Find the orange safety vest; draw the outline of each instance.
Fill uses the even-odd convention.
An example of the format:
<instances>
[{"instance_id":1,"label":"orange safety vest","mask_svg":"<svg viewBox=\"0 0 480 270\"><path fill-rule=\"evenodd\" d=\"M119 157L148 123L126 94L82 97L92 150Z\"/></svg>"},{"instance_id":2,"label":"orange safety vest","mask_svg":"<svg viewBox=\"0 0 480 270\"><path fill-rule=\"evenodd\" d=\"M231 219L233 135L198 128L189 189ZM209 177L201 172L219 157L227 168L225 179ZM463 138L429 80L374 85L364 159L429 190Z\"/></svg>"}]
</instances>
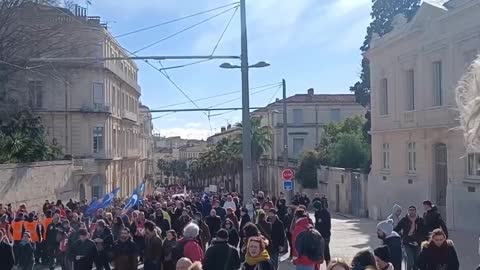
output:
<instances>
[{"instance_id":1,"label":"orange safety vest","mask_svg":"<svg viewBox=\"0 0 480 270\"><path fill-rule=\"evenodd\" d=\"M22 231L24 222L23 220L21 221L13 221L11 225L12 225L13 235L13 240L16 241L21 241L22 239Z\"/></svg>"},{"instance_id":2,"label":"orange safety vest","mask_svg":"<svg viewBox=\"0 0 480 270\"><path fill-rule=\"evenodd\" d=\"M32 222L26 222L24 223L25 231L27 231L30 233L32 241L34 242L38 242L40 241L39 236L37 232L37 230L38 222L34 221Z\"/></svg>"},{"instance_id":3,"label":"orange safety vest","mask_svg":"<svg viewBox=\"0 0 480 270\"><path fill-rule=\"evenodd\" d=\"M52 223L53 219L51 218L45 218L44 223L43 221L44 231L43 239L46 239L47 230L48 226Z\"/></svg>"}]
</instances>

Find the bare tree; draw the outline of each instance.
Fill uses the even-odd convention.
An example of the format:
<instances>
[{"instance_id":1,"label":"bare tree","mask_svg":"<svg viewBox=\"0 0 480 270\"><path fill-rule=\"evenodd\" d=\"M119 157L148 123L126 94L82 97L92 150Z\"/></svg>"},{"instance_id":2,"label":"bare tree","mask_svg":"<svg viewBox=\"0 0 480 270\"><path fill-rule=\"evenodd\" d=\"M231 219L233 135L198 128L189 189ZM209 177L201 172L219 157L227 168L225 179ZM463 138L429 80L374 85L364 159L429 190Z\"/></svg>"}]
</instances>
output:
<instances>
[{"instance_id":1,"label":"bare tree","mask_svg":"<svg viewBox=\"0 0 480 270\"><path fill-rule=\"evenodd\" d=\"M94 36L85 36L86 34L95 33L100 34L102 29L98 22L93 23L85 16L76 16L68 9L59 6L59 1L55 0L0 0L0 115L6 116L17 111L20 105L16 96L25 94L28 86L27 76L46 76L58 80L67 80L54 66L43 63L31 63L29 59L43 57L92 56L93 52L98 52L101 47L101 40L100 35ZM64 4L74 5L73 1L66 0Z\"/></svg>"}]
</instances>

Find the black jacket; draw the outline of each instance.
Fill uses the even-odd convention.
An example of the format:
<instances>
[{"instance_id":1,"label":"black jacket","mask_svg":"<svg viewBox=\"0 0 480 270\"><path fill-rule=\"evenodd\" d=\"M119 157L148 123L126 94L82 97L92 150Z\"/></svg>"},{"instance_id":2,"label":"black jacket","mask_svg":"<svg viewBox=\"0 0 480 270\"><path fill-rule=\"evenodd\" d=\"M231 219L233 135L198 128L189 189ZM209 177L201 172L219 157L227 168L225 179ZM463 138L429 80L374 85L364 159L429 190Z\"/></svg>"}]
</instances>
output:
<instances>
[{"instance_id":1,"label":"black jacket","mask_svg":"<svg viewBox=\"0 0 480 270\"><path fill-rule=\"evenodd\" d=\"M6 269L9 270L13 268L14 264L14 255L12 246L2 241L1 243L0 241L0 260L2 269Z\"/></svg>"},{"instance_id":2,"label":"black jacket","mask_svg":"<svg viewBox=\"0 0 480 270\"><path fill-rule=\"evenodd\" d=\"M237 247L239 243L240 240L238 232L235 228L232 228L228 230L229 237L228 240L228 244L234 247Z\"/></svg>"},{"instance_id":3,"label":"black jacket","mask_svg":"<svg viewBox=\"0 0 480 270\"><path fill-rule=\"evenodd\" d=\"M72 246L70 250L69 255L71 259L74 263L74 270L91 270L94 260L98 256L96 247L95 243L91 240L88 239L84 241L77 240ZM81 256L81 258L77 258L77 256Z\"/></svg>"},{"instance_id":4,"label":"black jacket","mask_svg":"<svg viewBox=\"0 0 480 270\"><path fill-rule=\"evenodd\" d=\"M243 214L240 221L239 234L242 238L244 237L243 233L243 229L246 224L252 221L251 220L251 219L249 215L247 214L244 215Z\"/></svg>"},{"instance_id":5,"label":"black jacket","mask_svg":"<svg viewBox=\"0 0 480 270\"><path fill-rule=\"evenodd\" d=\"M121 269L136 270L138 266L138 250L136 245L130 237L127 241L117 241L114 245L112 249L113 253L113 260L115 269Z\"/></svg>"},{"instance_id":6,"label":"black jacket","mask_svg":"<svg viewBox=\"0 0 480 270\"><path fill-rule=\"evenodd\" d=\"M314 211L316 212L315 213L315 229L326 239L330 239L331 235L331 217L329 211L325 208Z\"/></svg>"},{"instance_id":7,"label":"black jacket","mask_svg":"<svg viewBox=\"0 0 480 270\"><path fill-rule=\"evenodd\" d=\"M203 262L202 262L204 270L221 270L226 269L231 270L235 270L239 269L241 265L241 261L237 249L230 245L224 240L214 240L211 246L207 250Z\"/></svg>"},{"instance_id":8,"label":"black jacket","mask_svg":"<svg viewBox=\"0 0 480 270\"><path fill-rule=\"evenodd\" d=\"M52 223L48 225L46 233L46 241L47 245L54 246L58 246L59 244L59 237L57 237L60 232L61 224L60 222L55 224L52 221Z\"/></svg>"},{"instance_id":9,"label":"black jacket","mask_svg":"<svg viewBox=\"0 0 480 270\"><path fill-rule=\"evenodd\" d=\"M272 224L272 231L271 233L272 241L270 246L272 251L279 252L279 248L284 246L285 240L285 230L283 222L282 222L277 216L275 220Z\"/></svg>"},{"instance_id":10,"label":"black jacket","mask_svg":"<svg viewBox=\"0 0 480 270\"><path fill-rule=\"evenodd\" d=\"M166 233L169 229L170 231L170 225L168 221L163 216L156 216L155 218L155 222L156 226L160 228L162 232L161 235L164 239L166 237Z\"/></svg>"},{"instance_id":11,"label":"black jacket","mask_svg":"<svg viewBox=\"0 0 480 270\"><path fill-rule=\"evenodd\" d=\"M287 213L287 210L288 208L286 204L286 200L284 199L278 199L276 203L277 210L277 214L282 222L283 222L284 217Z\"/></svg>"},{"instance_id":12,"label":"black jacket","mask_svg":"<svg viewBox=\"0 0 480 270\"><path fill-rule=\"evenodd\" d=\"M226 217L227 214L225 209L221 207L218 207L213 209L216 210L216 214L221 218L222 222L225 221Z\"/></svg>"},{"instance_id":13,"label":"black jacket","mask_svg":"<svg viewBox=\"0 0 480 270\"><path fill-rule=\"evenodd\" d=\"M396 270L401 270L401 266L403 253L402 248L401 237L397 235L390 237L388 237L383 240L384 245L388 246L390 250L390 258L391 262L395 269Z\"/></svg>"},{"instance_id":14,"label":"black jacket","mask_svg":"<svg viewBox=\"0 0 480 270\"><path fill-rule=\"evenodd\" d=\"M20 267L26 267L30 265L33 265L34 261L34 253L35 249L33 244L31 243L19 243L16 248L17 248L17 253L16 251L17 256L16 260L18 263Z\"/></svg>"},{"instance_id":15,"label":"black jacket","mask_svg":"<svg viewBox=\"0 0 480 270\"><path fill-rule=\"evenodd\" d=\"M269 261L265 261L253 266L248 265L246 262L243 265L243 266L242 270L275 270L275 268L270 259Z\"/></svg>"},{"instance_id":16,"label":"black jacket","mask_svg":"<svg viewBox=\"0 0 480 270\"><path fill-rule=\"evenodd\" d=\"M426 231L429 233L438 228L441 228L445 233L448 239L448 231L446 225L439 212L438 211L438 207L434 206L429 210L424 213L423 218L425 226Z\"/></svg>"},{"instance_id":17,"label":"black jacket","mask_svg":"<svg viewBox=\"0 0 480 270\"><path fill-rule=\"evenodd\" d=\"M419 256L417 265L420 270L435 270L439 269L454 270L459 270L459 262L458 257L452 242L448 239L444 246L438 247L433 244L430 245L428 242L423 242L422 249Z\"/></svg>"},{"instance_id":18,"label":"black jacket","mask_svg":"<svg viewBox=\"0 0 480 270\"><path fill-rule=\"evenodd\" d=\"M94 239L99 238L103 240L103 243L98 246L104 247L103 248L102 252L109 252L113 246L114 241L113 240L113 235L111 231L108 227L105 227L102 233L99 232L101 231L96 230L93 234L91 238L92 240L96 240Z\"/></svg>"},{"instance_id":19,"label":"black jacket","mask_svg":"<svg viewBox=\"0 0 480 270\"><path fill-rule=\"evenodd\" d=\"M209 215L209 216L205 218L205 222L209 228L211 237L215 237L217 232L220 230L222 221L220 217L218 216L213 216Z\"/></svg>"},{"instance_id":20,"label":"black jacket","mask_svg":"<svg viewBox=\"0 0 480 270\"><path fill-rule=\"evenodd\" d=\"M394 229L394 230L401 235L404 244L420 246L422 242L426 240L428 235L425 229L424 222L422 218L417 216L415 223L416 228L413 234L409 235L412 224L410 219L407 214L406 216L402 218Z\"/></svg>"}]
</instances>

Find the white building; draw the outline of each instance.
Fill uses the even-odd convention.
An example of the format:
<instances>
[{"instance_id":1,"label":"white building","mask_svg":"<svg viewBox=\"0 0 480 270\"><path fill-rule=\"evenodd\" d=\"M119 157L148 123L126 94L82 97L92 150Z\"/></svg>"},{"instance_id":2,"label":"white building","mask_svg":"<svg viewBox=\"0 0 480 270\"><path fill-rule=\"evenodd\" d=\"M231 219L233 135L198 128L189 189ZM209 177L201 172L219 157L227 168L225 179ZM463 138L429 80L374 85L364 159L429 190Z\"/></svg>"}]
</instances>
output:
<instances>
[{"instance_id":1,"label":"white building","mask_svg":"<svg viewBox=\"0 0 480 270\"><path fill-rule=\"evenodd\" d=\"M391 213L391 207L396 203L406 207L413 204L420 208L422 200L431 199L439 208L450 228L470 230L478 229L480 221L480 154L474 153L467 155L463 143L462 132L454 129L459 125L455 108L454 92L457 82L480 50L480 0L452 0L440 6L424 2L413 19L408 24L403 16L396 16L394 23L394 30L381 38L375 37L371 44L371 49L364 55L370 60L372 93L371 97L372 113L372 168L369 180L369 194L368 199L370 216L377 218L384 218Z\"/></svg>"}]
</instances>

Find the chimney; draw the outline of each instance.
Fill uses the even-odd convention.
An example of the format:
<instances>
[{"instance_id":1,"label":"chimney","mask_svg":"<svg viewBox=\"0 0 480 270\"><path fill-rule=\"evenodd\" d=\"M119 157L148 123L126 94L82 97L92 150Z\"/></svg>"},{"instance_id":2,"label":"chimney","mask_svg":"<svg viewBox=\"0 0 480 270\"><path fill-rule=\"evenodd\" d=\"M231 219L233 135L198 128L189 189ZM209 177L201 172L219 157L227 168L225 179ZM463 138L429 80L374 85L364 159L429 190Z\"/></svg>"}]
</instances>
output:
<instances>
[{"instance_id":1,"label":"chimney","mask_svg":"<svg viewBox=\"0 0 480 270\"><path fill-rule=\"evenodd\" d=\"M280 101L279 97L278 99L277 97L275 101L276 102Z\"/></svg>"},{"instance_id":2,"label":"chimney","mask_svg":"<svg viewBox=\"0 0 480 270\"><path fill-rule=\"evenodd\" d=\"M226 128L225 127L221 127L221 131L222 133L226 131Z\"/></svg>"},{"instance_id":3,"label":"chimney","mask_svg":"<svg viewBox=\"0 0 480 270\"><path fill-rule=\"evenodd\" d=\"M232 124L228 124L227 126L227 130L230 130L232 126L230 125Z\"/></svg>"},{"instance_id":4,"label":"chimney","mask_svg":"<svg viewBox=\"0 0 480 270\"><path fill-rule=\"evenodd\" d=\"M313 96L314 94L314 89L313 88L309 88L307 91L308 95Z\"/></svg>"}]
</instances>

